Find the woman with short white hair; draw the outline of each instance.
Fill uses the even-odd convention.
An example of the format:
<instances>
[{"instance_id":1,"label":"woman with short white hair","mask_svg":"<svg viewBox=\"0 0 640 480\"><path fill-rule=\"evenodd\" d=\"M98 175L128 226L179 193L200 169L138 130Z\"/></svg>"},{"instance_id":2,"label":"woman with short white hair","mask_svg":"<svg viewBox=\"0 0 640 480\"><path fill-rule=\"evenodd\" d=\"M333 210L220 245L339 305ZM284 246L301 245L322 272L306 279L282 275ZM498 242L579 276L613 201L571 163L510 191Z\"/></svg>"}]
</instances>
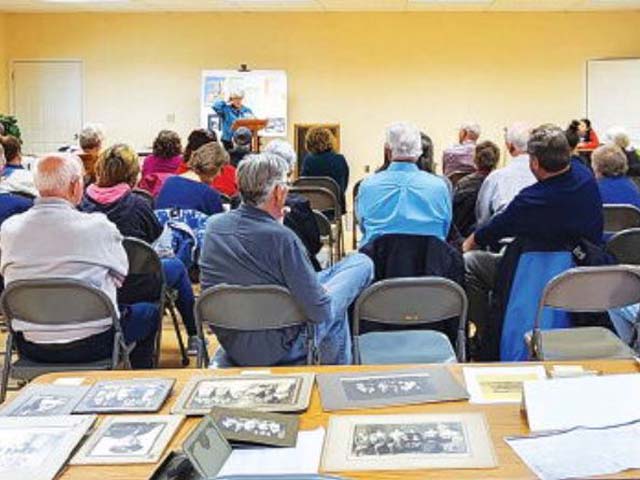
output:
<instances>
[{"instance_id":1,"label":"woman with short white hair","mask_svg":"<svg viewBox=\"0 0 640 480\"><path fill-rule=\"evenodd\" d=\"M640 176L640 157L637 152L636 149L631 146L630 138L625 128L620 126L612 126L606 133L607 144L614 144L621 148L627 157L628 169L627 175L632 176Z\"/></svg>"},{"instance_id":2,"label":"woman with short white hair","mask_svg":"<svg viewBox=\"0 0 640 480\"><path fill-rule=\"evenodd\" d=\"M603 204L621 204L632 205L640 208L640 191L633 181L626 175L628 168L627 159L623 151L617 145L610 144L599 147L592 153L592 164L602 199Z\"/></svg>"}]
</instances>

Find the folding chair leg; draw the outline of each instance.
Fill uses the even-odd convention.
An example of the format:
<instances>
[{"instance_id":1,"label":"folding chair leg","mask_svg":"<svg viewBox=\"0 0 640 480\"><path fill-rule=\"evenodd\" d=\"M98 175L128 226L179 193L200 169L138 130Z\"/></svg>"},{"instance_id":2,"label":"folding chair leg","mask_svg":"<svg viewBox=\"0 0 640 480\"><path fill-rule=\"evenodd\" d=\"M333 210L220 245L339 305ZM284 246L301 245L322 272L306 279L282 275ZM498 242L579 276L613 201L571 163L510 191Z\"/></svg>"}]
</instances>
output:
<instances>
[{"instance_id":1,"label":"folding chair leg","mask_svg":"<svg viewBox=\"0 0 640 480\"><path fill-rule=\"evenodd\" d=\"M189 359L185 348L184 341L177 318L173 302L172 301L166 306L170 314L176 335L180 352L181 358L181 362L183 366L187 366L189 363Z\"/></svg>"},{"instance_id":2,"label":"folding chair leg","mask_svg":"<svg viewBox=\"0 0 640 480\"><path fill-rule=\"evenodd\" d=\"M13 335L9 332L7 336L6 343L6 347L0 382L0 404L4 402L6 395L10 373L12 359L13 339Z\"/></svg>"}]
</instances>

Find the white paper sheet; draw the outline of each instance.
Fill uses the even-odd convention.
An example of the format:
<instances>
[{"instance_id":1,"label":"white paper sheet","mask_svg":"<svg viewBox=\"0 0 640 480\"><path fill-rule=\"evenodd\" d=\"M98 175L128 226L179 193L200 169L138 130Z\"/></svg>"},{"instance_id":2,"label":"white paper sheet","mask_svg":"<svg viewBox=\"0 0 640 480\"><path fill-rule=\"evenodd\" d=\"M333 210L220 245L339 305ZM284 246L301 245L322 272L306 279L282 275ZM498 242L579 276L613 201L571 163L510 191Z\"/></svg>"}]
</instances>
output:
<instances>
[{"instance_id":1,"label":"white paper sheet","mask_svg":"<svg viewBox=\"0 0 640 480\"><path fill-rule=\"evenodd\" d=\"M593 376L575 378L555 379L540 381L529 381L524 383L524 398L530 430L534 432L550 430L565 430L580 426L591 427L604 427L623 424L640 419L640 375L636 374L621 375Z\"/></svg>"},{"instance_id":2,"label":"white paper sheet","mask_svg":"<svg viewBox=\"0 0 640 480\"><path fill-rule=\"evenodd\" d=\"M253 475L260 474L265 475L310 474L318 473L325 433L324 427L311 431L299 431L296 448L267 448L245 449L235 449L217 476L240 475Z\"/></svg>"},{"instance_id":3,"label":"white paper sheet","mask_svg":"<svg viewBox=\"0 0 640 480\"><path fill-rule=\"evenodd\" d=\"M522 399L522 383L527 380L546 379L546 372L544 366L527 366L525 367L463 367L463 373L467 389L470 395L470 402L480 404L507 403L520 403Z\"/></svg>"},{"instance_id":4,"label":"white paper sheet","mask_svg":"<svg viewBox=\"0 0 640 480\"><path fill-rule=\"evenodd\" d=\"M562 433L525 437L512 437L504 439L531 470L542 480L558 480L568 478L583 478L598 475L616 474L625 470L640 467L640 421L627 425L602 429L579 428Z\"/></svg>"},{"instance_id":5,"label":"white paper sheet","mask_svg":"<svg viewBox=\"0 0 640 480\"><path fill-rule=\"evenodd\" d=\"M78 386L83 384L85 380L85 377L63 377L65 378L60 378L56 380L52 383L56 385L73 386Z\"/></svg>"}]
</instances>

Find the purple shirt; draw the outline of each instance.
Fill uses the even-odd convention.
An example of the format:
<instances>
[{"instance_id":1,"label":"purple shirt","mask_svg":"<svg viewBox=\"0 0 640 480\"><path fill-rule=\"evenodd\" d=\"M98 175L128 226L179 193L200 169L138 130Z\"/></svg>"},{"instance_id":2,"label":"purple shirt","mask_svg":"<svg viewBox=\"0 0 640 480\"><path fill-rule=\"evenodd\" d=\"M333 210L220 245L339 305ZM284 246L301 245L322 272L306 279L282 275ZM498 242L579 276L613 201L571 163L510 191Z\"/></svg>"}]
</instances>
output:
<instances>
[{"instance_id":1,"label":"purple shirt","mask_svg":"<svg viewBox=\"0 0 640 480\"><path fill-rule=\"evenodd\" d=\"M182 154L168 159L157 157L153 155L150 155L145 158L142 169L142 176L143 178L153 174L164 173L176 173L179 166L183 163L183 159Z\"/></svg>"},{"instance_id":2,"label":"purple shirt","mask_svg":"<svg viewBox=\"0 0 640 480\"><path fill-rule=\"evenodd\" d=\"M457 171L462 172L472 173L476 171L475 161L474 163L476 144L470 141L466 141L461 144L455 145L443 151L443 169L445 176Z\"/></svg>"}]
</instances>

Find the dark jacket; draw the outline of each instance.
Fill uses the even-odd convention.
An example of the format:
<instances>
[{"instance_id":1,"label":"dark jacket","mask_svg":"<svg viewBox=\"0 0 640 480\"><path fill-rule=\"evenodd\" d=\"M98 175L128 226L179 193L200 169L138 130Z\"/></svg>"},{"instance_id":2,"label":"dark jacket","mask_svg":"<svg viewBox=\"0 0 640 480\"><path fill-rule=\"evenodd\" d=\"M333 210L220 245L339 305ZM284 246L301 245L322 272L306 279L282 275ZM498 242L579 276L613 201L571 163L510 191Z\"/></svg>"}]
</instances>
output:
<instances>
[{"instance_id":1,"label":"dark jacket","mask_svg":"<svg viewBox=\"0 0 640 480\"><path fill-rule=\"evenodd\" d=\"M477 220L475 211L476 203L481 186L487 175L477 172L467 176L458 182L455 188L453 202L453 222L462 237L467 238L475 229Z\"/></svg>"},{"instance_id":2,"label":"dark jacket","mask_svg":"<svg viewBox=\"0 0 640 480\"><path fill-rule=\"evenodd\" d=\"M628 169L627 176L640 176L640 157L636 150L625 150L626 155L628 163Z\"/></svg>"},{"instance_id":3,"label":"dark jacket","mask_svg":"<svg viewBox=\"0 0 640 480\"><path fill-rule=\"evenodd\" d=\"M464 286L464 264L462 254L454 248L436 237L428 236L389 234L377 238L372 242L362 247L360 251L371 258L375 267L375 281L394 278L411 277L436 276L446 278ZM450 340L455 344L457 323L450 320L414 327L421 328L436 329L447 334ZM363 321L361 329L362 333L377 330L395 330L399 329L378 325L373 325Z\"/></svg>"},{"instance_id":4,"label":"dark jacket","mask_svg":"<svg viewBox=\"0 0 640 480\"><path fill-rule=\"evenodd\" d=\"M330 177L334 179L340 188L342 194L339 200L344 213L345 207L345 193L347 189L349 180L349 167L344 156L332 151L328 151L318 154L307 154L303 161L301 176L319 176Z\"/></svg>"},{"instance_id":5,"label":"dark jacket","mask_svg":"<svg viewBox=\"0 0 640 480\"><path fill-rule=\"evenodd\" d=\"M162 232L162 228L153 211L145 199L133 193L127 193L117 201L110 204L99 204L86 194L85 195L80 206L81 210L88 213L97 212L104 213L112 223L114 223L123 236L138 238L148 243L152 243L159 237Z\"/></svg>"},{"instance_id":6,"label":"dark jacket","mask_svg":"<svg viewBox=\"0 0 640 480\"><path fill-rule=\"evenodd\" d=\"M308 200L300 195L291 194L287 196L286 204L291 210L284 216L284 225L294 231L306 248L308 256L316 271L320 271L321 267L316 257L322 246L319 229L312 209Z\"/></svg>"}]
</instances>

